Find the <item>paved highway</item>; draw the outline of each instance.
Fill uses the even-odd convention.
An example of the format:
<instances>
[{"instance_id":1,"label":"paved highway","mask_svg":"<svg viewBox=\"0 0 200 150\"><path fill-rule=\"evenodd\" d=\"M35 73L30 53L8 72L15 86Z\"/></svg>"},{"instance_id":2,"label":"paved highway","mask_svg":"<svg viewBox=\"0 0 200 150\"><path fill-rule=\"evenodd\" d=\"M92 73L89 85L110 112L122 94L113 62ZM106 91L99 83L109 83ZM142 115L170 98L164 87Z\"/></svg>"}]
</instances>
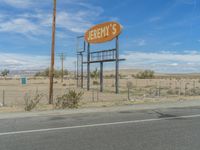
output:
<instances>
[{"instance_id":1,"label":"paved highway","mask_svg":"<svg viewBox=\"0 0 200 150\"><path fill-rule=\"evenodd\" d=\"M147 110L128 110L108 112L98 112L79 114L58 115L50 116L42 116L32 117L16 118L0 119L0 150L200 150L200 107L189 107L187 108L166 108Z\"/></svg>"}]
</instances>

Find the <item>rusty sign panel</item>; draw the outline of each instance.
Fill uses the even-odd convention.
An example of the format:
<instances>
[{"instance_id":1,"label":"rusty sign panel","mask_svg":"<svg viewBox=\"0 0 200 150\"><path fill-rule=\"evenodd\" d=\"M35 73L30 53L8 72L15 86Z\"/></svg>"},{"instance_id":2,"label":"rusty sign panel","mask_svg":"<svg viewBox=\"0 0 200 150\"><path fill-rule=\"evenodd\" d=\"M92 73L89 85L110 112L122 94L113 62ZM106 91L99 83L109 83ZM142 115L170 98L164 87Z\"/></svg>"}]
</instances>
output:
<instances>
[{"instance_id":1,"label":"rusty sign panel","mask_svg":"<svg viewBox=\"0 0 200 150\"><path fill-rule=\"evenodd\" d=\"M113 40L116 37L121 33L122 28L120 24L116 22L104 22L106 23L99 24L89 29L85 34L85 36L84 36L86 41L91 44L93 43L93 44L97 43L101 43Z\"/></svg>"}]
</instances>

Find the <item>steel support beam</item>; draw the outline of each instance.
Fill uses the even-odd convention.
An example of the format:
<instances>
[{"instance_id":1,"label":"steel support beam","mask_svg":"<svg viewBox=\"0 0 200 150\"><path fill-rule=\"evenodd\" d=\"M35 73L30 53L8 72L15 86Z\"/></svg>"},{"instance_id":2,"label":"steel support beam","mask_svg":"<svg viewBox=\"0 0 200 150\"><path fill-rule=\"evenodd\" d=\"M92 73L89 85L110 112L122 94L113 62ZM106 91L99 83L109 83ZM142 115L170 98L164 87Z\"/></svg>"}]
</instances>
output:
<instances>
[{"instance_id":1,"label":"steel support beam","mask_svg":"<svg viewBox=\"0 0 200 150\"><path fill-rule=\"evenodd\" d=\"M83 54L81 52L81 88L83 88Z\"/></svg>"},{"instance_id":2,"label":"steel support beam","mask_svg":"<svg viewBox=\"0 0 200 150\"><path fill-rule=\"evenodd\" d=\"M115 72L116 70L115 75L115 89L116 87L115 91L117 95L119 92L119 45L118 41L119 43L118 39L118 35L116 38L116 65Z\"/></svg>"},{"instance_id":3,"label":"steel support beam","mask_svg":"<svg viewBox=\"0 0 200 150\"><path fill-rule=\"evenodd\" d=\"M77 52L77 59L76 63L77 65L75 69L76 70L76 74L77 86L78 89L79 85L79 54Z\"/></svg>"},{"instance_id":4,"label":"steel support beam","mask_svg":"<svg viewBox=\"0 0 200 150\"><path fill-rule=\"evenodd\" d=\"M101 62L100 65L100 92L103 92L103 62Z\"/></svg>"},{"instance_id":5,"label":"steel support beam","mask_svg":"<svg viewBox=\"0 0 200 150\"><path fill-rule=\"evenodd\" d=\"M89 92L90 88L90 45L88 42L87 53L87 89Z\"/></svg>"}]
</instances>

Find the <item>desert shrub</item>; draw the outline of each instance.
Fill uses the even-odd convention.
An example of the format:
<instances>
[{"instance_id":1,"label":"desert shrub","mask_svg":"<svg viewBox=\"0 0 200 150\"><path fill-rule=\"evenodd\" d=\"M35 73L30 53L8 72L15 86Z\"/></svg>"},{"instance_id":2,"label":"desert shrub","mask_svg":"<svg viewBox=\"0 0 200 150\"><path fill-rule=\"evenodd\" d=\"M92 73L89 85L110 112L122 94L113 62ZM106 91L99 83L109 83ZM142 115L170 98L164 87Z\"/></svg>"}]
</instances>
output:
<instances>
[{"instance_id":1,"label":"desert shrub","mask_svg":"<svg viewBox=\"0 0 200 150\"><path fill-rule=\"evenodd\" d=\"M127 75L119 74L119 78L122 79L127 77Z\"/></svg>"},{"instance_id":2,"label":"desert shrub","mask_svg":"<svg viewBox=\"0 0 200 150\"><path fill-rule=\"evenodd\" d=\"M24 107L25 111L30 111L34 109L40 101L42 99L43 95L44 94L39 94L37 91L33 97L30 95L32 94L26 93L24 97L25 105L25 109Z\"/></svg>"},{"instance_id":3,"label":"desert shrub","mask_svg":"<svg viewBox=\"0 0 200 150\"><path fill-rule=\"evenodd\" d=\"M99 85L99 82L97 81L93 81L93 85Z\"/></svg>"},{"instance_id":4,"label":"desert shrub","mask_svg":"<svg viewBox=\"0 0 200 150\"><path fill-rule=\"evenodd\" d=\"M137 74L136 73L136 78L143 79L150 79L154 78L154 71L150 70L147 70L140 72Z\"/></svg>"},{"instance_id":5,"label":"desert shrub","mask_svg":"<svg viewBox=\"0 0 200 150\"><path fill-rule=\"evenodd\" d=\"M56 98L56 102L55 104L56 108L63 108L61 109L70 108L76 108L78 107L78 103L79 103L84 93L82 92L77 92L74 90L69 90L68 92L61 96Z\"/></svg>"},{"instance_id":6,"label":"desert shrub","mask_svg":"<svg viewBox=\"0 0 200 150\"><path fill-rule=\"evenodd\" d=\"M11 72L7 69L4 69L1 73L2 76L5 77Z\"/></svg>"},{"instance_id":7,"label":"desert shrub","mask_svg":"<svg viewBox=\"0 0 200 150\"><path fill-rule=\"evenodd\" d=\"M190 88L192 89L188 89L186 92L186 95L192 96L196 96L200 95L200 89L198 88Z\"/></svg>"},{"instance_id":8,"label":"desert shrub","mask_svg":"<svg viewBox=\"0 0 200 150\"><path fill-rule=\"evenodd\" d=\"M97 68L92 72L90 74L91 78L95 79L99 78L99 72Z\"/></svg>"},{"instance_id":9,"label":"desert shrub","mask_svg":"<svg viewBox=\"0 0 200 150\"><path fill-rule=\"evenodd\" d=\"M111 73L110 78L115 78L115 76L116 75L112 74Z\"/></svg>"},{"instance_id":10,"label":"desert shrub","mask_svg":"<svg viewBox=\"0 0 200 150\"><path fill-rule=\"evenodd\" d=\"M132 74L131 77L135 78L137 76L134 74Z\"/></svg>"},{"instance_id":11,"label":"desert shrub","mask_svg":"<svg viewBox=\"0 0 200 150\"><path fill-rule=\"evenodd\" d=\"M169 89L168 91L167 89L167 94L170 95L178 95L179 93L179 89ZM180 92L180 94L181 94L181 93Z\"/></svg>"},{"instance_id":12,"label":"desert shrub","mask_svg":"<svg viewBox=\"0 0 200 150\"><path fill-rule=\"evenodd\" d=\"M65 83L63 83L62 86L67 86L67 84Z\"/></svg>"},{"instance_id":13,"label":"desert shrub","mask_svg":"<svg viewBox=\"0 0 200 150\"><path fill-rule=\"evenodd\" d=\"M105 75L104 78L109 79L111 79L115 77L115 75L113 74L109 74L111 75Z\"/></svg>"}]
</instances>

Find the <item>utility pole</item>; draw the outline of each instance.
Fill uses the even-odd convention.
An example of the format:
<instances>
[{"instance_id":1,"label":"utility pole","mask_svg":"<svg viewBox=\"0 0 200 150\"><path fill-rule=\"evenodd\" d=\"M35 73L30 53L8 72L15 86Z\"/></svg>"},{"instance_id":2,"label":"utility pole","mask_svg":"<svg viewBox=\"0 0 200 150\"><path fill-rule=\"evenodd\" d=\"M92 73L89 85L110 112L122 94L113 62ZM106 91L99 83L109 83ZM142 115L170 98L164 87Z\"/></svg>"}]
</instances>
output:
<instances>
[{"instance_id":1,"label":"utility pole","mask_svg":"<svg viewBox=\"0 0 200 150\"><path fill-rule=\"evenodd\" d=\"M77 74L77 70L78 64L77 63L79 62L75 61L74 62L74 79L77 79L78 75Z\"/></svg>"},{"instance_id":2,"label":"utility pole","mask_svg":"<svg viewBox=\"0 0 200 150\"><path fill-rule=\"evenodd\" d=\"M54 63L55 59L54 61L55 57L54 59L55 55L55 36L56 20L56 0L52 1L54 2L53 14L52 29L52 40L51 55L51 65L49 73L50 80L49 93L49 104L53 104L53 87L54 71Z\"/></svg>"},{"instance_id":3,"label":"utility pole","mask_svg":"<svg viewBox=\"0 0 200 150\"><path fill-rule=\"evenodd\" d=\"M64 64L65 56L63 52L60 54L61 64L61 68L62 66L61 73L61 81L63 84L64 71Z\"/></svg>"}]
</instances>

